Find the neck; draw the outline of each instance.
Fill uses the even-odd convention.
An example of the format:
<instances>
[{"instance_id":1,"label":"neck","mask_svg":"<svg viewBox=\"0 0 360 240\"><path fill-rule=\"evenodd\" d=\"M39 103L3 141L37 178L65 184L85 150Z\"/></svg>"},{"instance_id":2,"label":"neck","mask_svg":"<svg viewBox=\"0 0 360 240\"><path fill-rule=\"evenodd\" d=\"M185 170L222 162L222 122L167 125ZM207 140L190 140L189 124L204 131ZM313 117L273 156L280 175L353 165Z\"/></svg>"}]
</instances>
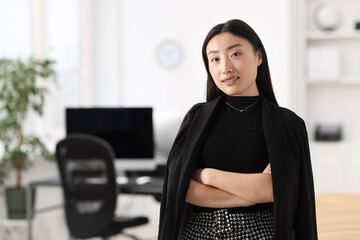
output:
<instances>
[{"instance_id":1,"label":"neck","mask_svg":"<svg viewBox=\"0 0 360 240\"><path fill-rule=\"evenodd\" d=\"M244 91L239 93L228 95L231 96L259 96L259 91L256 85L256 83L254 83L254 87L249 88L251 89L247 89Z\"/></svg>"}]
</instances>

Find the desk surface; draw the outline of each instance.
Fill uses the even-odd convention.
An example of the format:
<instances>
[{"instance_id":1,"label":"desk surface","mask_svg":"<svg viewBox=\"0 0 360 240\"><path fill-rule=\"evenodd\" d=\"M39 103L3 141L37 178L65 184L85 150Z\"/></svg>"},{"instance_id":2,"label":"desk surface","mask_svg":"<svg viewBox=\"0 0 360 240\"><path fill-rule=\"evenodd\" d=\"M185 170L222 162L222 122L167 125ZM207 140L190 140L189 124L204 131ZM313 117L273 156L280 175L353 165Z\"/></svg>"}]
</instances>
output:
<instances>
[{"instance_id":1,"label":"desk surface","mask_svg":"<svg viewBox=\"0 0 360 240\"><path fill-rule=\"evenodd\" d=\"M151 177L151 181L143 184L139 184L136 180L139 179L136 177L127 177L127 181L123 183L121 181L116 185L118 185L118 189L120 193L141 194L161 194L163 185L163 181L164 179L160 177ZM62 181L58 178L50 178L52 179L48 179L36 181L33 181L29 184L33 187L42 186L60 186Z\"/></svg>"},{"instance_id":2,"label":"desk surface","mask_svg":"<svg viewBox=\"0 0 360 240\"><path fill-rule=\"evenodd\" d=\"M317 220L319 240L360 240L360 194L320 194L316 199L316 206Z\"/></svg>"}]
</instances>

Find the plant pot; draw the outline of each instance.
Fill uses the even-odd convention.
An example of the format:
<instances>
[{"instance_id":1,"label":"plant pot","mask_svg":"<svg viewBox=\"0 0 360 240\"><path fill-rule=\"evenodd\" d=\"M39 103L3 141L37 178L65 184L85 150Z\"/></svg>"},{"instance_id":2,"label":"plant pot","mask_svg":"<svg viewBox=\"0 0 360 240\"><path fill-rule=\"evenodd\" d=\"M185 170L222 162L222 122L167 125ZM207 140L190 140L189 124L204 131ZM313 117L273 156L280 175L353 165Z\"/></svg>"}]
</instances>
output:
<instances>
[{"instance_id":1,"label":"plant pot","mask_svg":"<svg viewBox=\"0 0 360 240\"><path fill-rule=\"evenodd\" d=\"M6 201L7 213L8 219L26 219L27 217L26 193L26 188L19 188L21 189L15 188L7 188L5 189L6 195ZM35 189L32 189L32 208L34 207L35 197Z\"/></svg>"}]
</instances>

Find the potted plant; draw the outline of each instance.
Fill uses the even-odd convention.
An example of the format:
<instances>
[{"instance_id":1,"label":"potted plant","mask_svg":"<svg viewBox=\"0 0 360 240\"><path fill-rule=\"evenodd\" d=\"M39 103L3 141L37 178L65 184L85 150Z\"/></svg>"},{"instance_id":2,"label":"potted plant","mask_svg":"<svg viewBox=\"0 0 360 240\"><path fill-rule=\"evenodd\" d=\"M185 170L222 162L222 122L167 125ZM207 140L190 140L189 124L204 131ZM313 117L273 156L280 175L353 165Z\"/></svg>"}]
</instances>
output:
<instances>
[{"instance_id":1,"label":"potted plant","mask_svg":"<svg viewBox=\"0 0 360 240\"><path fill-rule=\"evenodd\" d=\"M5 187L5 193L9 219L19 219L26 218L26 190L22 183L22 177L23 171L28 169L32 164L35 157L40 156L46 159L53 159L53 154L50 153L42 141L37 136L24 134L24 122L27 116L30 111L39 116L43 116L43 110L45 97L48 92L45 82L51 80L55 80L55 72L53 68L54 62L50 60L36 60L32 58L28 60L14 59L0 59L0 186L4 186L5 180L11 172L15 172L16 176L16 182L14 187Z\"/></svg>"}]
</instances>

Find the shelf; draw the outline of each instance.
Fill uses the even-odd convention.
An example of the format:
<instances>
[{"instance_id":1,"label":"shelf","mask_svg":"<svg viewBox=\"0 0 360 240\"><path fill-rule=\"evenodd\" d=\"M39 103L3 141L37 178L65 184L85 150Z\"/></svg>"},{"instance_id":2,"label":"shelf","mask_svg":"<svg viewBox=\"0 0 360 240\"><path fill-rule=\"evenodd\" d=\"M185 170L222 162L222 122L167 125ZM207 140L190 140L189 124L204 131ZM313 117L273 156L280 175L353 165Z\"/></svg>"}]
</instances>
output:
<instances>
[{"instance_id":1,"label":"shelf","mask_svg":"<svg viewBox=\"0 0 360 240\"><path fill-rule=\"evenodd\" d=\"M341 40L341 39L345 40L350 39L348 40L355 39L360 39L360 31L344 32L335 32L337 31L331 32L322 32L318 31L320 32L309 32L307 35L307 40Z\"/></svg>"},{"instance_id":2,"label":"shelf","mask_svg":"<svg viewBox=\"0 0 360 240\"><path fill-rule=\"evenodd\" d=\"M328 84L335 85L359 85L360 87L360 76L356 77L343 77L323 79L307 79L307 84L308 86L323 85L325 84L330 85Z\"/></svg>"},{"instance_id":3,"label":"shelf","mask_svg":"<svg viewBox=\"0 0 360 240\"><path fill-rule=\"evenodd\" d=\"M309 144L312 148L318 148L316 149L323 148L327 150L336 148L349 149L354 149L358 151L359 149L360 141L358 140L345 140L330 142L332 141L317 141L311 140L310 139Z\"/></svg>"}]
</instances>

